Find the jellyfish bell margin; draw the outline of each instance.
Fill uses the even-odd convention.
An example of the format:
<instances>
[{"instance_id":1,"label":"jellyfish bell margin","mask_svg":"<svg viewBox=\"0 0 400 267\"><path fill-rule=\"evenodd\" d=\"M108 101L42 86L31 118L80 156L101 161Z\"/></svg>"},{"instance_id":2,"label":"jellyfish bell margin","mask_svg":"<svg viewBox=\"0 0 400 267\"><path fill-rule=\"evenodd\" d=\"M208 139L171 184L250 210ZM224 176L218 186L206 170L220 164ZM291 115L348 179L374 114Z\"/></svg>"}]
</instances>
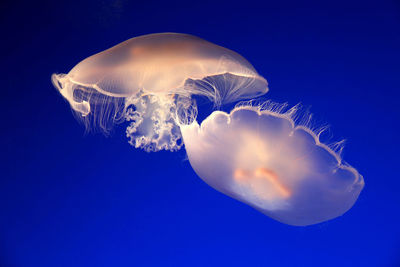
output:
<instances>
[{"instance_id":1,"label":"jellyfish bell margin","mask_svg":"<svg viewBox=\"0 0 400 267\"><path fill-rule=\"evenodd\" d=\"M284 106L266 102L262 105L254 105L251 101L235 107L229 114L221 111L215 111L199 125L197 121L198 108L193 96L204 96L217 108L226 103L235 103L241 100L256 98L268 92L268 83L245 58L233 51L191 35L175 33L160 33L135 37L83 60L67 74L52 74L53 85L68 102L77 117L89 130L98 129L107 134L116 124L127 122L126 135L131 145L149 152L164 150L177 151L184 145L191 165L200 178L215 189L256 209L276 220L291 225L309 225L329 220L341 215L353 206L364 185L363 177L352 167L343 161L338 153L331 147L320 143L318 136L306 125L296 124L296 107L284 112Z\"/></svg>"}]
</instances>

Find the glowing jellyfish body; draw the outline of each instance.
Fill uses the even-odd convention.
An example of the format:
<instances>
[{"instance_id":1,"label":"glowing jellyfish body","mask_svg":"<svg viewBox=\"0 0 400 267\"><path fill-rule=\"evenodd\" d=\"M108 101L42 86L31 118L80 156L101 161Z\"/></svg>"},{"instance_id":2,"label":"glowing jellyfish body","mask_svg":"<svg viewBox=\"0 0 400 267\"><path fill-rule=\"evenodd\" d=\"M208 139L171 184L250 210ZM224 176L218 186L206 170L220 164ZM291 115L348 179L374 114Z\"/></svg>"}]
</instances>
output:
<instances>
[{"instance_id":1,"label":"glowing jellyfish body","mask_svg":"<svg viewBox=\"0 0 400 267\"><path fill-rule=\"evenodd\" d=\"M168 150L176 150L181 147L177 142L180 138L179 129L174 122L176 114L180 112L186 113L189 108L194 109L189 98L193 95L201 95L206 97L217 105L262 95L266 93L268 89L266 80L256 72L252 65L244 58L235 52L191 35L174 33L162 33L142 36L130 39L109 49L88 58L79 63L67 74L54 74L52 78L54 84L71 105L72 109L79 113L86 124L94 124L106 130L109 120L126 120L131 121L131 126L127 130L127 134L133 145L149 151ZM85 121L84 116L90 117Z\"/></svg>"},{"instance_id":2,"label":"glowing jellyfish body","mask_svg":"<svg viewBox=\"0 0 400 267\"><path fill-rule=\"evenodd\" d=\"M182 134L190 163L198 175L209 185L221 192L250 205L271 217L281 222L292 225L306 225L313 224L334 218L346 212L355 202L364 184L362 176L353 168L343 163L339 155L328 147L319 143L318 137L305 126L295 126L293 119L295 108L286 113L281 113L248 105L244 105L234 109L230 114L216 110L200 125L196 122L181 127Z\"/></svg>"},{"instance_id":3,"label":"glowing jellyfish body","mask_svg":"<svg viewBox=\"0 0 400 267\"><path fill-rule=\"evenodd\" d=\"M67 74L54 74L51 81L68 102L77 116L89 127L99 127L106 132L113 123L129 122L126 132L130 144L145 151L178 150L184 142L190 163L198 175L208 184L219 191L247 204L281 222L293 225L308 225L331 219L344 213L354 204L364 185L363 177L353 168L343 162L339 154L319 142L318 136L305 126L296 126L293 119L296 108L285 113L273 106L255 107L249 102L237 107L229 114L217 110L199 125L197 121L197 107L192 95L206 96L218 108L221 104L259 97L268 91L268 83L247 60L235 52L190 35L174 33L163 33L136 37L86 59L79 63Z\"/></svg>"}]
</instances>

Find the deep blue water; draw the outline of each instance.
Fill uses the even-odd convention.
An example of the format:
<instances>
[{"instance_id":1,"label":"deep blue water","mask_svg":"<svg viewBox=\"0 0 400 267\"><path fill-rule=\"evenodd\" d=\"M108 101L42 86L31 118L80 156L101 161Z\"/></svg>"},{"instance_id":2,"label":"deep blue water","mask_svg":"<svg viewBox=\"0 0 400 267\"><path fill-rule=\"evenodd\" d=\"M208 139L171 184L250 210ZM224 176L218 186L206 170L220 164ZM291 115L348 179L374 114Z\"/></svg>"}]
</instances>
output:
<instances>
[{"instance_id":1,"label":"deep blue water","mask_svg":"<svg viewBox=\"0 0 400 267\"><path fill-rule=\"evenodd\" d=\"M185 1L61 1L48 2L22 1L1 2L1 103L0 266L252 266L400 266L400 177L399 173L400 71L400 3L396 1L306 1L302 3L282 1ZM84 134L84 128L74 119L68 105L51 85L50 75L55 72L67 72L82 59L132 37L144 34L167 31L189 33L234 50L245 56L270 83L269 99L294 105L299 102L311 107L317 123L329 123L334 140L347 139L343 157L363 174L366 185L354 207L343 216L328 222L308 227L294 227L278 223L245 205L217 192L200 180L192 170L183 149L178 152L147 153L129 146L121 126L108 139L100 134Z\"/></svg>"}]
</instances>

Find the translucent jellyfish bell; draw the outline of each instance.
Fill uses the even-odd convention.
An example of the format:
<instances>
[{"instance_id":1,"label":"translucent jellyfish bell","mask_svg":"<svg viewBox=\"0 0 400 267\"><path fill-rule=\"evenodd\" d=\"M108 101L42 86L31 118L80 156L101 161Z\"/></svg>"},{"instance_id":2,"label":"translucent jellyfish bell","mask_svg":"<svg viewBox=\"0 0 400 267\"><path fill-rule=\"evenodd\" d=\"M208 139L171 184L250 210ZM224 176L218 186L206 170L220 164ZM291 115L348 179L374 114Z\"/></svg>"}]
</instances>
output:
<instances>
[{"instance_id":1,"label":"translucent jellyfish bell","mask_svg":"<svg viewBox=\"0 0 400 267\"><path fill-rule=\"evenodd\" d=\"M281 106L270 104L263 107L253 107L250 103L237 107L229 114L219 111L215 111L206 119L200 125L195 121L189 125L182 125L181 130L189 160L196 173L208 184L217 190L249 205L269 216L281 222L292 225L310 225L331 219L341 215L353 206L359 195L364 185L363 177L354 168L343 162L339 154L329 147L319 142L319 137L306 126L295 126L294 119L297 110L294 108L283 114Z\"/></svg>"},{"instance_id":2,"label":"translucent jellyfish bell","mask_svg":"<svg viewBox=\"0 0 400 267\"><path fill-rule=\"evenodd\" d=\"M131 144L149 151L165 150L175 150L180 148L178 141L181 137L179 129L175 122L175 116L180 113L195 112L189 116L192 120L197 108L190 99L192 95L200 95L205 96L216 105L259 96L266 93L268 89L266 80L256 72L252 65L244 58L235 52L191 35L174 33L161 33L142 36L130 39L109 49L85 59L77 65L67 74L53 74L52 79L54 85L70 104L72 108L89 127L98 126L106 131L112 123L120 121L130 121L131 125L127 128L127 135L130 139Z\"/></svg>"}]
</instances>

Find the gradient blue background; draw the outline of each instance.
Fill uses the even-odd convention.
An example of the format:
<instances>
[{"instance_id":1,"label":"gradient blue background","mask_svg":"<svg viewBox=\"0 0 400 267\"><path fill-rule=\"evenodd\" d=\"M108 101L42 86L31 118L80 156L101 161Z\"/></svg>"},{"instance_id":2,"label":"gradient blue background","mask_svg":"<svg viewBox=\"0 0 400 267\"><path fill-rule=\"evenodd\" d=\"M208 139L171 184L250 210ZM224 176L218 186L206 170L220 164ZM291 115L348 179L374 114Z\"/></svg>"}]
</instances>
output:
<instances>
[{"instance_id":1,"label":"gradient blue background","mask_svg":"<svg viewBox=\"0 0 400 267\"><path fill-rule=\"evenodd\" d=\"M1 97L0 266L270 266L400 266L400 178L399 174L400 70L400 5L398 1L331 1L299 2L209 1L62 1L49 2L23 1L1 1ZM364 175L366 185L354 207L344 216L325 223L308 227L291 227L272 220L249 207L217 192L202 182L191 169L183 149L177 153L163 152L149 154L129 146L124 136L124 128L117 128L109 139L97 133L85 135L83 127L75 121L68 105L51 85L50 75L55 72L67 72L82 59L134 36L165 31L190 33L236 51L245 56L270 83L269 99L294 105L300 101L316 115L316 124L327 122L332 125L331 132L335 140L348 139L343 157Z\"/></svg>"}]
</instances>

